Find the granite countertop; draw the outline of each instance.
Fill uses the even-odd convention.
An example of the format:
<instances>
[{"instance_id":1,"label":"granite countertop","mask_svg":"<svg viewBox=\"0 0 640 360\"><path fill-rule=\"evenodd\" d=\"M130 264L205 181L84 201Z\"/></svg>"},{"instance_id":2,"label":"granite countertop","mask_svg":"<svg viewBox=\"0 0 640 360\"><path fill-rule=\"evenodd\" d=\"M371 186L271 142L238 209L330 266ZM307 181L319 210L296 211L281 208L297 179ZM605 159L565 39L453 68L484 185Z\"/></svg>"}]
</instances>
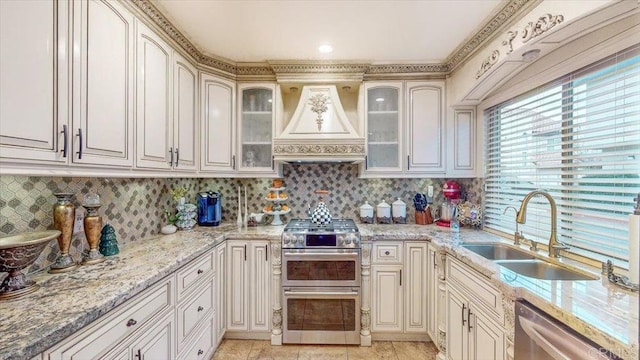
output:
<instances>
[{"instance_id":1,"label":"granite countertop","mask_svg":"<svg viewBox=\"0 0 640 360\"><path fill-rule=\"evenodd\" d=\"M239 229L233 224L224 224L218 227L204 228L163 236L158 236L128 244L122 248L119 254L100 264L83 267L65 274L40 273L29 276L41 286L38 291L21 299L0 302L0 359L29 358L49 348L212 248L226 239L246 239L279 240L284 226L267 226ZM506 299L523 298L603 346L625 359L638 359L638 295L620 289L603 280L585 281L551 281L509 276L496 264L459 246L460 242L504 241L504 239L486 232L463 229L457 235L434 225L382 225L358 224L363 241L390 240L426 240L480 272L502 291Z\"/></svg>"}]
</instances>

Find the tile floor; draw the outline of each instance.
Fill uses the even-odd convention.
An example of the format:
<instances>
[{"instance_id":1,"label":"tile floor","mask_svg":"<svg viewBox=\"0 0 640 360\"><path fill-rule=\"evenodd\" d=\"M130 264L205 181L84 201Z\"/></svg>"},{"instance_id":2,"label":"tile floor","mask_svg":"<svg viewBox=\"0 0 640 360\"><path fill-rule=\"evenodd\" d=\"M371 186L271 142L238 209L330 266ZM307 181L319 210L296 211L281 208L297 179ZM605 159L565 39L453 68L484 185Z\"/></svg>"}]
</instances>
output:
<instances>
[{"instance_id":1,"label":"tile floor","mask_svg":"<svg viewBox=\"0 0 640 360\"><path fill-rule=\"evenodd\" d=\"M371 347L335 345L293 345L271 346L269 341L249 340L238 340L224 339L211 360L268 359L280 360L289 359L320 359L324 360L343 359L374 360L378 359L415 360L435 360L437 353L435 345L431 342L400 342L374 341Z\"/></svg>"}]
</instances>

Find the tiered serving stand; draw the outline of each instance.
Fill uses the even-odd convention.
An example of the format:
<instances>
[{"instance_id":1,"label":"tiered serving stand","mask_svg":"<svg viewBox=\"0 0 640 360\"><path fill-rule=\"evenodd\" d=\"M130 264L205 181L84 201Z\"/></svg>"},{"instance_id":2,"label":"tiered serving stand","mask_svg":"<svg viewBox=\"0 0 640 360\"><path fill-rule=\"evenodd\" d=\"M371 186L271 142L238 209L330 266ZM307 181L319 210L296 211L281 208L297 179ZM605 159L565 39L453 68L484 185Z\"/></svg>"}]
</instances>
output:
<instances>
[{"instance_id":1,"label":"tiered serving stand","mask_svg":"<svg viewBox=\"0 0 640 360\"><path fill-rule=\"evenodd\" d=\"M291 207L286 210L268 211L263 209L263 212L268 215L272 215L273 217L272 221L271 221L270 225L282 225L284 224L280 216L287 214L291 211ZM265 197L265 200L271 202L275 205L276 204L283 205L283 203L289 200L288 196L284 198L280 198L279 194L287 188L285 187L279 187L277 188L273 187L268 190L276 194L276 198L271 198Z\"/></svg>"}]
</instances>

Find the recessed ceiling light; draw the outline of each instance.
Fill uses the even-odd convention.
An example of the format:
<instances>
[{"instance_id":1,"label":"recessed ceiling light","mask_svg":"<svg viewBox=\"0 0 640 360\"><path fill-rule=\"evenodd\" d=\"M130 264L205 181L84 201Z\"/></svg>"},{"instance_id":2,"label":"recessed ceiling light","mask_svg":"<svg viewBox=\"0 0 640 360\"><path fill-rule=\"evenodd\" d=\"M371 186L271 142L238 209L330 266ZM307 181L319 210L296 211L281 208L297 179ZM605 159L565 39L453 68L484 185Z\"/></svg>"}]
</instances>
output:
<instances>
[{"instance_id":1,"label":"recessed ceiling light","mask_svg":"<svg viewBox=\"0 0 640 360\"><path fill-rule=\"evenodd\" d=\"M376 98L375 101L378 102L383 102L384 100L384 98Z\"/></svg>"},{"instance_id":2,"label":"recessed ceiling light","mask_svg":"<svg viewBox=\"0 0 640 360\"><path fill-rule=\"evenodd\" d=\"M320 53L330 53L334 50L333 49L330 45L326 44L325 45L321 45L318 49Z\"/></svg>"}]
</instances>

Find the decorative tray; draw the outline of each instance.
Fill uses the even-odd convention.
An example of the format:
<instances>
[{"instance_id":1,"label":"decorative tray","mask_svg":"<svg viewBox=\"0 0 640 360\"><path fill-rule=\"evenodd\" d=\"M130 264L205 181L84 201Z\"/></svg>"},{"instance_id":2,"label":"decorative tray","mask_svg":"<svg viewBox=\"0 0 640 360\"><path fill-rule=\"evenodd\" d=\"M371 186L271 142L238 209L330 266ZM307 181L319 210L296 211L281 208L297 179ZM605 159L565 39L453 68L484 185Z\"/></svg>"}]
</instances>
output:
<instances>
[{"instance_id":1,"label":"decorative tray","mask_svg":"<svg viewBox=\"0 0 640 360\"><path fill-rule=\"evenodd\" d=\"M464 225L476 226L480 226L482 223L483 214L481 206L468 202L461 203L457 205L457 218L460 223Z\"/></svg>"}]
</instances>

